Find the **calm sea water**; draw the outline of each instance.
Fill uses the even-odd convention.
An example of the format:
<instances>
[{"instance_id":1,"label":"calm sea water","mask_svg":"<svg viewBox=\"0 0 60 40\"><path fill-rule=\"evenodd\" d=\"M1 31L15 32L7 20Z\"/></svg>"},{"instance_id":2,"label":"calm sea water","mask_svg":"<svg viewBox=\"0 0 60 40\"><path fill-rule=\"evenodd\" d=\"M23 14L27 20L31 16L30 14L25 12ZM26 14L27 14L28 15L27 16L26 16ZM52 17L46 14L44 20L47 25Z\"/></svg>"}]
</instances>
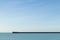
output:
<instances>
[{"instance_id":1,"label":"calm sea water","mask_svg":"<svg viewBox=\"0 0 60 40\"><path fill-rule=\"evenodd\" d=\"M6 33L0 33L0 40L60 40L60 34L18 34Z\"/></svg>"}]
</instances>

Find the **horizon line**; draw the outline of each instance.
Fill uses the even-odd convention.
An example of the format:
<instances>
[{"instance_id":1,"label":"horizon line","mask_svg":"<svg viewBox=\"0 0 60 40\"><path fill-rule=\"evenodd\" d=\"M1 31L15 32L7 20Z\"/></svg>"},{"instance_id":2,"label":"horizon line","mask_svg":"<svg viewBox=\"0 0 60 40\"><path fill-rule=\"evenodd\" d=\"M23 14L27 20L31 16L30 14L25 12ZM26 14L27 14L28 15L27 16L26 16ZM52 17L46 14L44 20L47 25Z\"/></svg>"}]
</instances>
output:
<instances>
[{"instance_id":1,"label":"horizon line","mask_svg":"<svg viewBox=\"0 0 60 40\"><path fill-rule=\"evenodd\" d=\"M20 34L21 33L25 34L26 33L30 34L31 33L35 34L36 33L60 33L60 32L12 32L13 34L16 33L16 34L19 33Z\"/></svg>"}]
</instances>

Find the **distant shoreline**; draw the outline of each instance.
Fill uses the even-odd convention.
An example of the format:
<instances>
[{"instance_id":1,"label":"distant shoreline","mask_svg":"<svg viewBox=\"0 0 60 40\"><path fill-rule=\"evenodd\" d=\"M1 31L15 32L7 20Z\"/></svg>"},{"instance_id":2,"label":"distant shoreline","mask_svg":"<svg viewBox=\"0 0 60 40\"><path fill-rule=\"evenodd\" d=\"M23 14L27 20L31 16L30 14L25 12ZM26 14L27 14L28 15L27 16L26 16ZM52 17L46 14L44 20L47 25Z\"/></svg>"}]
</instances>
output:
<instances>
[{"instance_id":1,"label":"distant shoreline","mask_svg":"<svg viewBox=\"0 0 60 40\"><path fill-rule=\"evenodd\" d=\"M33 34L38 33L60 33L60 32L11 32L14 33L35 33Z\"/></svg>"}]
</instances>

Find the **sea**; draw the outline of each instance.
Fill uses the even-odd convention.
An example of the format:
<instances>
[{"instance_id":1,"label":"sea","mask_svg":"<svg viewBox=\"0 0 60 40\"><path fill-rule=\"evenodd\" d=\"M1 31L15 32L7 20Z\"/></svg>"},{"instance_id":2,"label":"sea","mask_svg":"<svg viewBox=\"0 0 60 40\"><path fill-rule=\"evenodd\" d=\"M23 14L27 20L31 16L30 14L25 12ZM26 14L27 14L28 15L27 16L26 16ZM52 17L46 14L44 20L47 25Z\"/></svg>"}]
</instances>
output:
<instances>
[{"instance_id":1,"label":"sea","mask_svg":"<svg viewBox=\"0 0 60 40\"><path fill-rule=\"evenodd\" d=\"M55 33L47 34L41 34L43 33L39 34L35 33L37 34L19 34L7 33L0 33L0 40L60 40L60 33L54 34Z\"/></svg>"}]
</instances>

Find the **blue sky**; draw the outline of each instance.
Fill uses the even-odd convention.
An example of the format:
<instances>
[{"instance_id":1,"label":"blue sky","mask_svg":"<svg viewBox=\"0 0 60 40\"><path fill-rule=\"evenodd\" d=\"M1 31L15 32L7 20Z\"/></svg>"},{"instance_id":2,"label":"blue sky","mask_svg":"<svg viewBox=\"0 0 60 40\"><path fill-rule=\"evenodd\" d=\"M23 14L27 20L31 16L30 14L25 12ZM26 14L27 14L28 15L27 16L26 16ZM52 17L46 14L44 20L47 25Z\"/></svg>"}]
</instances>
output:
<instances>
[{"instance_id":1,"label":"blue sky","mask_svg":"<svg viewBox=\"0 0 60 40\"><path fill-rule=\"evenodd\" d=\"M49 31L47 32L52 31L59 31L60 33L60 0L0 0L0 32L6 32L19 31L45 31L43 32Z\"/></svg>"}]
</instances>

